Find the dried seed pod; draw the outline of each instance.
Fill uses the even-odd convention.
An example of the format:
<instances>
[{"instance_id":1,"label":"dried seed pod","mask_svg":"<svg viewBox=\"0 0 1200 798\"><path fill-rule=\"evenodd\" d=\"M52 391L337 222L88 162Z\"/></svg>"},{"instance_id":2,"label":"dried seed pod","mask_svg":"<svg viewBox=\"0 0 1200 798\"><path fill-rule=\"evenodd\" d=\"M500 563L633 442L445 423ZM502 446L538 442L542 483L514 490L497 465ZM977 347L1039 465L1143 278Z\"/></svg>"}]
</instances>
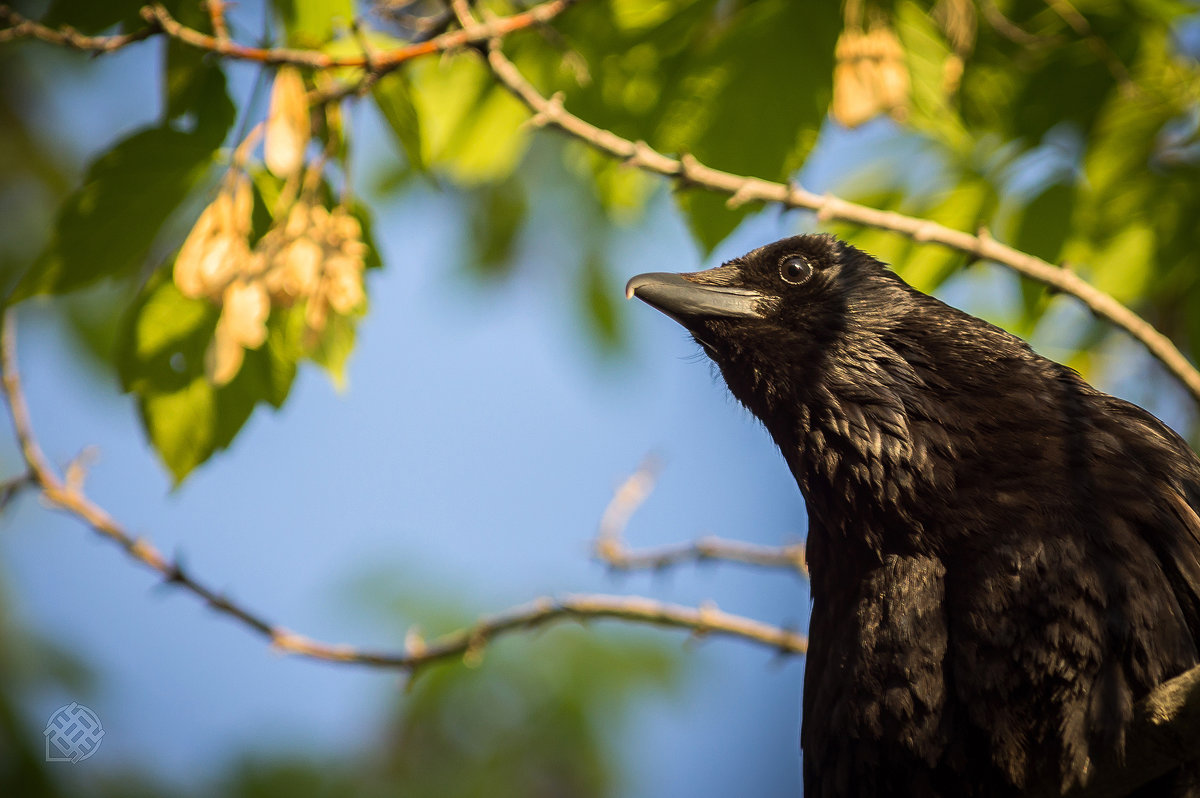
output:
<instances>
[{"instance_id":1,"label":"dried seed pod","mask_svg":"<svg viewBox=\"0 0 1200 798\"><path fill-rule=\"evenodd\" d=\"M294 300L310 296L316 291L319 281L321 265L324 253L321 247L310 238L303 236L288 243L278 251L267 274L267 286L273 297L289 304Z\"/></svg>"},{"instance_id":2,"label":"dried seed pod","mask_svg":"<svg viewBox=\"0 0 1200 798\"><path fill-rule=\"evenodd\" d=\"M887 113L901 120L906 113L909 93L909 79L902 45L890 28L877 26L867 33L851 28L845 29L839 37L836 48L833 94L830 112L835 120L846 127L855 127L882 113Z\"/></svg>"},{"instance_id":3,"label":"dried seed pod","mask_svg":"<svg viewBox=\"0 0 1200 798\"><path fill-rule=\"evenodd\" d=\"M252 209L252 197L247 180L244 185L235 181L221 188L214 200L204 210L190 232L175 260L173 276L176 285L182 294L190 298L216 297L233 276L246 268L251 257L247 239Z\"/></svg>"},{"instance_id":4,"label":"dried seed pod","mask_svg":"<svg viewBox=\"0 0 1200 798\"><path fill-rule=\"evenodd\" d=\"M341 255L333 255L326 262L326 293L329 305L339 314L347 314L360 306L364 299L363 278L361 262Z\"/></svg>"},{"instance_id":5,"label":"dried seed pod","mask_svg":"<svg viewBox=\"0 0 1200 798\"><path fill-rule=\"evenodd\" d=\"M218 387L228 384L239 372L244 360L244 349L229 333L219 320L213 339L209 343L205 355L205 370L208 381Z\"/></svg>"},{"instance_id":6,"label":"dried seed pod","mask_svg":"<svg viewBox=\"0 0 1200 798\"><path fill-rule=\"evenodd\" d=\"M264 160L269 170L278 177L287 178L297 175L304 163L305 152L311 136L310 114L303 80L297 67L286 65L279 68L272 86L268 115L266 122L264 145Z\"/></svg>"},{"instance_id":7,"label":"dried seed pod","mask_svg":"<svg viewBox=\"0 0 1200 798\"><path fill-rule=\"evenodd\" d=\"M228 286L223 295L223 307L218 326L225 325L230 335L241 345L247 348L257 348L265 342L267 335L266 323L270 310L270 302L266 288L260 280L237 279Z\"/></svg>"}]
</instances>

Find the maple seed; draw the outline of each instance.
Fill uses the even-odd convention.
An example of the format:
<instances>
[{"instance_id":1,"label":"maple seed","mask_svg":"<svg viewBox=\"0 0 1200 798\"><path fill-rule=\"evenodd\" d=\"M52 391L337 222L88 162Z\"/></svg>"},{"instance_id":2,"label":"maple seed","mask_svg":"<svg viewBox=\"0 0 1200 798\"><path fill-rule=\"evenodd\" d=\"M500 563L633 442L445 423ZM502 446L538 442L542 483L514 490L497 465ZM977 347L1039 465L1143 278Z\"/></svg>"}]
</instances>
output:
<instances>
[{"instance_id":1,"label":"maple seed","mask_svg":"<svg viewBox=\"0 0 1200 798\"><path fill-rule=\"evenodd\" d=\"M885 26L875 26L868 33L848 27L839 37L836 46L836 63L830 113L837 122L846 127L855 127L882 113L887 113L900 122L906 117L910 86L903 47L891 29Z\"/></svg>"},{"instance_id":2,"label":"maple seed","mask_svg":"<svg viewBox=\"0 0 1200 798\"><path fill-rule=\"evenodd\" d=\"M265 128L264 151L264 160L269 170L277 176L285 179L297 175L304 163L305 152L311 137L310 114L303 80L297 68L287 65L279 68L272 86L268 115Z\"/></svg>"}]
</instances>

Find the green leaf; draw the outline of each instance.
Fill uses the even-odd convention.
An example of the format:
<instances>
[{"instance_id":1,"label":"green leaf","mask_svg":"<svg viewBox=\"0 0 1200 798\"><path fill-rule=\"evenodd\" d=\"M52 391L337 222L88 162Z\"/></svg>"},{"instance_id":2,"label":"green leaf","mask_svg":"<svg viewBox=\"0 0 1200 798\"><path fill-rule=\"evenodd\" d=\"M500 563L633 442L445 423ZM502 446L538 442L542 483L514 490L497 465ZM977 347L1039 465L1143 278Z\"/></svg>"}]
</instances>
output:
<instances>
[{"instance_id":1,"label":"green leaf","mask_svg":"<svg viewBox=\"0 0 1200 798\"><path fill-rule=\"evenodd\" d=\"M127 137L93 161L81 186L68 196L60 207L50 243L18 284L10 301L16 302L34 295L67 293L106 277L133 274L141 265L161 227L208 170L234 118L234 109L226 92L224 75L219 67L194 64L186 81L176 72L175 94L168 88L167 114L193 112L196 122L193 132L184 132L168 127L146 129Z\"/></svg>"},{"instance_id":2,"label":"green leaf","mask_svg":"<svg viewBox=\"0 0 1200 798\"><path fill-rule=\"evenodd\" d=\"M519 180L512 178L498 183L481 186L473 191L468 198L469 237L466 265L471 272L484 277L503 277L511 272L519 236L528 211L524 187Z\"/></svg>"},{"instance_id":3,"label":"green leaf","mask_svg":"<svg viewBox=\"0 0 1200 798\"><path fill-rule=\"evenodd\" d=\"M676 203L683 214L690 231L705 253L711 253L737 226L751 210L747 205L736 209L728 208L726 196L699 189L687 189L675 193Z\"/></svg>"},{"instance_id":4,"label":"green leaf","mask_svg":"<svg viewBox=\"0 0 1200 798\"><path fill-rule=\"evenodd\" d=\"M1149 222L1142 220L1134 220L1113 235L1089 259L1091 281L1098 288L1123 303L1131 303L1145 293L1155 268L1156 235Z\"/></svg>"},{"instance_id":5,"label":"green leaf","mask_svg":"<svg viewBox=\"0 0 1200 798\"><path fill-rule=\"evenodd\" d=\"M836 4L808 4L771 0L763 0L737 9L728 26L711 36L697 51L694 60L687 62L662 101L668 105L655 139L667 151L690 153L708 165L731 172L774 180L785 180L802 165L816 140L816 134L824 120L830 98L835 43L842 19ZM724 197L693 191L679 192L679 203L700 243L709 251L736 227L750 208L727 208ZM795 46L802 30L803 47Z\"/></svg>"},{"instance_id":6,"label":"green leaf","mask_svg":"<svg viewBox=\"0 0 1200 798\"><path fill-rule=\"evenodd\" d=\"M1076 185L1072 182L1056 182L1048 187L1025 205L1017 222L1012 241L1015 248L1053 263L1058 262L1068 235L1076 196Z\"/></svg>"},{"instance_id":7,"label":"green leaf","mask_svg":"<svg viewBox=\"0 0 1200 798\"><path fill-rule=\"evenodd\" d=\"M898 4L895 19L896 33L903 46L910 77L910 107L909 122L916 128L930 133L952 152L964 155L973 149L973 141L965 129L957 109L946 92L946 63L954 54L941 32L925 10L915 3L907 1Z\"/></svg>"},{"instance_id":8,"label":"green leaf","mask_svg":"<svg viewBox=\"0 0 1200 798\"><path fill-rule=\"evenodd\" d=\"M448 59L424 59L412 64L412 100L418 116L421 135L421 161L460 184L472 186L510 176L525 152L528 142L528 131L522 127L529 115L524 106L506 91L496 86L488 70L473 53L464 53Z\"/></svg>"},{"instance_id":9,"label":"green leaf","mask_svg":"<svg viewBox=\"0 0 1200 798\"><path fill-rule=\"evenodd\" d=\"M292 47L311 48L318 48L331 40L338 29L348 29L354 18L354 0L273 0L273 5L283 20L286 32L287 44Z\"/></svg>"},{"instance_id":10,"label":"green leaf","mask_svg":"<svg viewBox=\"0 0 1200 798\"><path fill-rule=\"evenodd\" d=\"M969 176L948 192L932 207L919 215L953 229L973 232L990 217L996 203L995 191L987 181L979 177ZM904 279L921 291L932 292L950 275L966 263L966 256L959 252L937 244L919 244L897 269Z\"/></svg>"},{"instance_id":11,"label":"green leaf","mask_svg":"<svg viewBox=\"0 0 1200 798\"><path fill-rule=\"evenodd\" d=\"M86 34L96 34L121 23L126 30L133 30L144 26L139 13L140 8L146 4L141 0L54 0L41 20L45 24L53 27L70 26Z\"/></svg>"},{"instance_id":12,"label":"green leaf","mask_svg":"<svg viewBox=\"0 0 1200 798\"><path fill-rule=\"evenodd\" d=\"M258 350L247 350L241 370L230 384L217 389L205 378L204 357L218 320L218 308L208 301L188 299L178 292L167 268L154 273L126 315L118 341L116 359L123 389L137 397L142 422L150 441L177 484L214 453L230 445L259 401L278 407L285 401L295 374L299 350L290 339L286 313L273 313L268 323L268 341Z\"/></svg>"},{"instance_id":13,"label":"green leaf","mask_svg":"<svg viewBox=\"0 0 1200 798\"><path fill-rule=\"evenodd\" d=\"M364 269L369 270L382 268L383 264L374 233L373 218L368 207L355 199L351 199L345 203L347 211L359 222L362 233L362 241L367 247L367 251L364 257Z\"/></svg>"},{"instance_id":14,"label":"green leaf","mask_svg":"<svg viewBox=\"0 0 1200 798\"><path fill-rule=\"evenodd\" d=\"M344 316L331 312L324 328L311 355L312 360L327 371L338 390L344 390L346 382L346 365L355 345L357 316Z\"/></svg>"},{"instance_id":15,"label":"green leaf","mask_svg":"<svg viewBox=\"0 0 1200 798\"><path fill-rule=\"evenodd\" d=\"M612 283L611 277L600 254L593 251L584 262L581 284L581 299L582 309L594 336L604 349L611 350L616 349L622 342L622 331L616 298L620 296L619 287Z\"/></svg>"},{"instance_id":16,"label":"green leaf","mask_svg":"<svg viewBox=\"0 0 1200 798\"><path fill-rule=\"evenodd\" d=\"M422 147L422 137L420 121L413 100L412 90L404 73L396 71L384 77L372 90L372 96L406 158L410 168L423 172L427 167Z\"/></svg>"}]
</instances>

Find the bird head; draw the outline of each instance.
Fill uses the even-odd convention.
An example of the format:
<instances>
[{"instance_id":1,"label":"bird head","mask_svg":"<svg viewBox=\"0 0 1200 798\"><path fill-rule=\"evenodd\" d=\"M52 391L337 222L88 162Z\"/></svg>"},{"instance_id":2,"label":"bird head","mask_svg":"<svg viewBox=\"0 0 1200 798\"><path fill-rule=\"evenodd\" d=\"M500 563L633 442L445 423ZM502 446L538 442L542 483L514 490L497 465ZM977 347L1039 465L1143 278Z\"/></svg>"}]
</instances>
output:
<instances>
[{"instance_id":1,"label":"bird head","mask_svg":"<svg viewBox=\"0 0 1200 798\"><path fill-rule=\"evenodd\" d=\"M884 390L893 378L880 369L880 361L894 361L899 357L888 344L892 331L908 316L918 295L876 259L828 234L797 236L780 240L709 270L687 274L651 273L634 276L626 286L627 298L637 297L682 324L721 369L732 392L771 428L772 402L783 401L793 410L798 402L805 404L813 391L828 390L840 382L853 382L860 391Z\"/></svg>"}]
</instances>

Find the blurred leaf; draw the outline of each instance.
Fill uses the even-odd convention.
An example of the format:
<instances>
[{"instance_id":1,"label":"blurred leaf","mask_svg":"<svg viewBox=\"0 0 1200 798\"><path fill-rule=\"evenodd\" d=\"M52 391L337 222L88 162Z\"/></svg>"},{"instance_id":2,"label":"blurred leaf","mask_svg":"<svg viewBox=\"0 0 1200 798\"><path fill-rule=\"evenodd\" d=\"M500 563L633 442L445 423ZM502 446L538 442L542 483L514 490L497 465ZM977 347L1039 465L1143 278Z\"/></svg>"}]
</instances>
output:
<instances>
[{"instance_id":1,"label":"blurred leaf","mask_svg":"<svg viewBox=\"0 0 1200 798\"><path fill-rule=\"evenodd\" d=\"M189 134L167 127L145 129L123 140L92 162L82 185L67 197L60 209L50 243L17 286L10 301L19 301L35 294L69 292L105 277L131 274L139 268L160 228L210 167L235 114L226 92L224 76L219 68L200 66L200 76L167 107L180 112L189 110L197 115L196 129Z\"/></svg>"},{"instance_id":2,"label":"blurred leaf","mask_svg":"<svg viewBox=\"0 0 1200 798\"><path fill-rule=\"evenodd\" d=\"M634 221L645 207L645 203L657 184L654 178L642 170L602 155L589 147L578 146L564 148L577 179L581 178L592 183L596 198L610 220L627 223Z\"/></svg>"},{"instance_id":3,"label":"blurred leaf","mask_svg":"<svg viewBox=\"0 0 1200 798\"><path fill-rule=\"evenodd\" d=\"M916 128L929 133L952 152L962 154L970 152L973 145L953 101L947 79L948 68L952 72L951 60L957 57L930 16L916 3L905 0L897 5L895 28L905 50L910 77L911 95L909 123Z\"/></svg>"},{"instance_id":4,"label":"blurred leaf","mask_svg":"<svg viewBox=\"0 0 1200 798\"><path fill-rule=\"evenodd\" d=\"M120 23L127 30L133 30L145 26L138 11L145 3L141 0L53 0L41 20L44 24L55 27L70 26L86 34L96 34Z\"/></svg>"},{"instance_id":5,"label":"blurred leaf","mask_svg":"<svg viewBox=\"0 0 1200 798\"><path fill-rule=\"evenodd\" d=\"M364 269L369 270L382 268L383 264L374 231L373 216L369 207L355 199L351 197L345 204L348 211L359 223L361 228L361 240L368 247L364 259Z\"/></svg>"},{"instance_id":6,"label":"blurred leaf","mask_svg":"<svg viewBox=\"0 0 1200 798\"><path fill-rule=\"evenodd\" d=\"M1022 251L1034 255L1052 263L1058 262L1069 231L1076 194L1076 185L1072 182L1059 181L1052 184L1027 203L1021 211L1012 238L1013 246Z\"/></svg>"},{"instance_id":7,"label":"blurred leaf","mask_svg":"<svg viewBox=\"0 0 1200 798\"><path fill-rule=\"evenodd\" d=\"M180 294L165 268L154 273L128 313L118 342L117 363L123 389L137 396L142 421L151 442L177 484L215 452L228 446L261 400L279 407L286 397L295 373L295 349L289 343L289 331L282 328L282 314L272 314L267 343L260 349L247 351L242 368L230 384L215 389L205 377L204 356L216 325L219 309L206 301L189 299Z\"/></svg>"},{"instance_id":8,"label":"blurred leaf","mask_svg":"<svg viewBox=\"0 0 1200 798\"><path fill-rule=\"evenodd\" d=\"M510 273L515 263L514 257L520 233L528 211L525 189L520 180L514 178L478 187L467 198L469 227L467 261L467 268L479 276L502 277Z\"/></svg>"},{"instance_id":9,"label":"blurred leaf","mask_svg":"<svg viewBox=\"0 0 1200 798\"><path fill-rule=\"evenodd\" d=\"M208 56L205 51L185 44L173 37L168 37L163 51L164 63L163 79L165 120L177 120L190 114L198 136L206 140L216 139L219 144L224 138L233 121L235 110L228 97L224 72L219 61ZM209 28L209 16L200 3L185 3L174 12L179 21L194 28L203 30Z\"/></svg>"},{"instance_id":10,"label":"blurred leaf","mask_svg":"<svg viewBox=\"0 0 1200 798\"><path fill-rule=\"evenodd\" d=\"M357 317L345 316L335 313L331 313L311 355L312 360L327 371L338 390L344 390L346 382L346 364L355 344Z\"/></svg>"},{"instance_id":11,"label":"blurred leaf","mask_svg":"<svg viewBox=\"0 0 1200 798\"><path fill-rule=\"evenodd\" d=\"M1115 233L1089 260L1090 282L1122 303L1131 303L1144 293L1154 270L1156 242L1155 234L1148 223L1136 219Z\"/></svg>"},{"instance_id":12,"label":"blurred leaf","mask_svg":"<svg viewBox=\"0 0 1200 798\"><path fill-rule=\"evenodd\" d=\"M292 47L318 48L330 41L338 29L348 29L354 18L354 0L273 0L273 5L283 20L286 33L287 44Z\"/></svg>"},{"instance_id":13,"label":"blurred leaf","mask_svg":"<svg viewBox=\"0 0 1200 798\"><path fill-rule=\"evenodd\" d=\"M581 302L588 325L594 336L604 349L613 350L622 343L622 331L617 303L620 292L619 286L612 283L611 276L601 256L593 252L585 261L581 278Z\"/></svg>"},{"instance_id":14,"label":"blurred leaf","mask_svg":"<svg viewBox=\"0 0 1200 798\"><path fill-rule=\"evenodd\" d=\"M835 42L841 26L841 13L836 4L806 4L773 0L762 0L736 10L727 27L706 41L682 78L678 78L665 99L671 105L658 131L659 144L668 151L691 153L704 163L730 172L783 181L802 165L816 139L830 101ZM705 192L683 191L676 196L697 240L709 251L733 230L751 208L729 209L722 197ZM800 36L804 47L794 46Z\"/></svg>"},{"instance_id":15,"label":"blurred leaf","mask_svg":"<svg viewBox=\"0 0 1200 798\"><path fill-rule=\"evenodd\" d=\"M1073 180L1054 182L1032 199L1020 210L1011 239L1013 245L1016 249L1039 257L1051 263L1061 263L1063 249L1071 229L1071 220L1078 188ZM1022 334L1029 335L1047 307L1050 296L1044 285L1022 277L1020 284L1023 308L1018 325Z\"/></svg>"},{"instance_id":16,"label":"blurred leaf","mask_svg":"<svg viewBox=\"0 0 1200 798\"><path fill-rule=\"evenodd\" d=\"M419 60L412 65L412 100L419 122L422 162L459 183L470 186L501 179L511 174L525 151L529 134L522 126L529 114L521 103L496 85L487 69L474 54L465 53L448 58Z\"/></svg>"},{"instance_id":17,"label":"blurred leaf","mask_svg":"<svg viewBox=\"0 0 1200 798\"><path fill-rule=\"evenodd\" d=\"M395 71L386 76L372 88L372 96L406 158L410 168L419 171L425 171L426 165L422 145L422 137L420 121L413 103L412 91L405 73Z\"/></svg>"},{"instance_id":18,"label":"blurred leaf","mask_svg":"<svg viewBox=\"0 0 1200 798\"><path fill-rule=\"evenodd\" d=\"M973 233L990 217L996 201L995 192L987 181L979 177L967 176L942 197L936 204L922 211L920 215L954 229ZM912 285L922 291L931 292L955 271L965 265L967 259L964 254L941 245L918 244L897 270Z\"/></svg>"}]
</instances>

